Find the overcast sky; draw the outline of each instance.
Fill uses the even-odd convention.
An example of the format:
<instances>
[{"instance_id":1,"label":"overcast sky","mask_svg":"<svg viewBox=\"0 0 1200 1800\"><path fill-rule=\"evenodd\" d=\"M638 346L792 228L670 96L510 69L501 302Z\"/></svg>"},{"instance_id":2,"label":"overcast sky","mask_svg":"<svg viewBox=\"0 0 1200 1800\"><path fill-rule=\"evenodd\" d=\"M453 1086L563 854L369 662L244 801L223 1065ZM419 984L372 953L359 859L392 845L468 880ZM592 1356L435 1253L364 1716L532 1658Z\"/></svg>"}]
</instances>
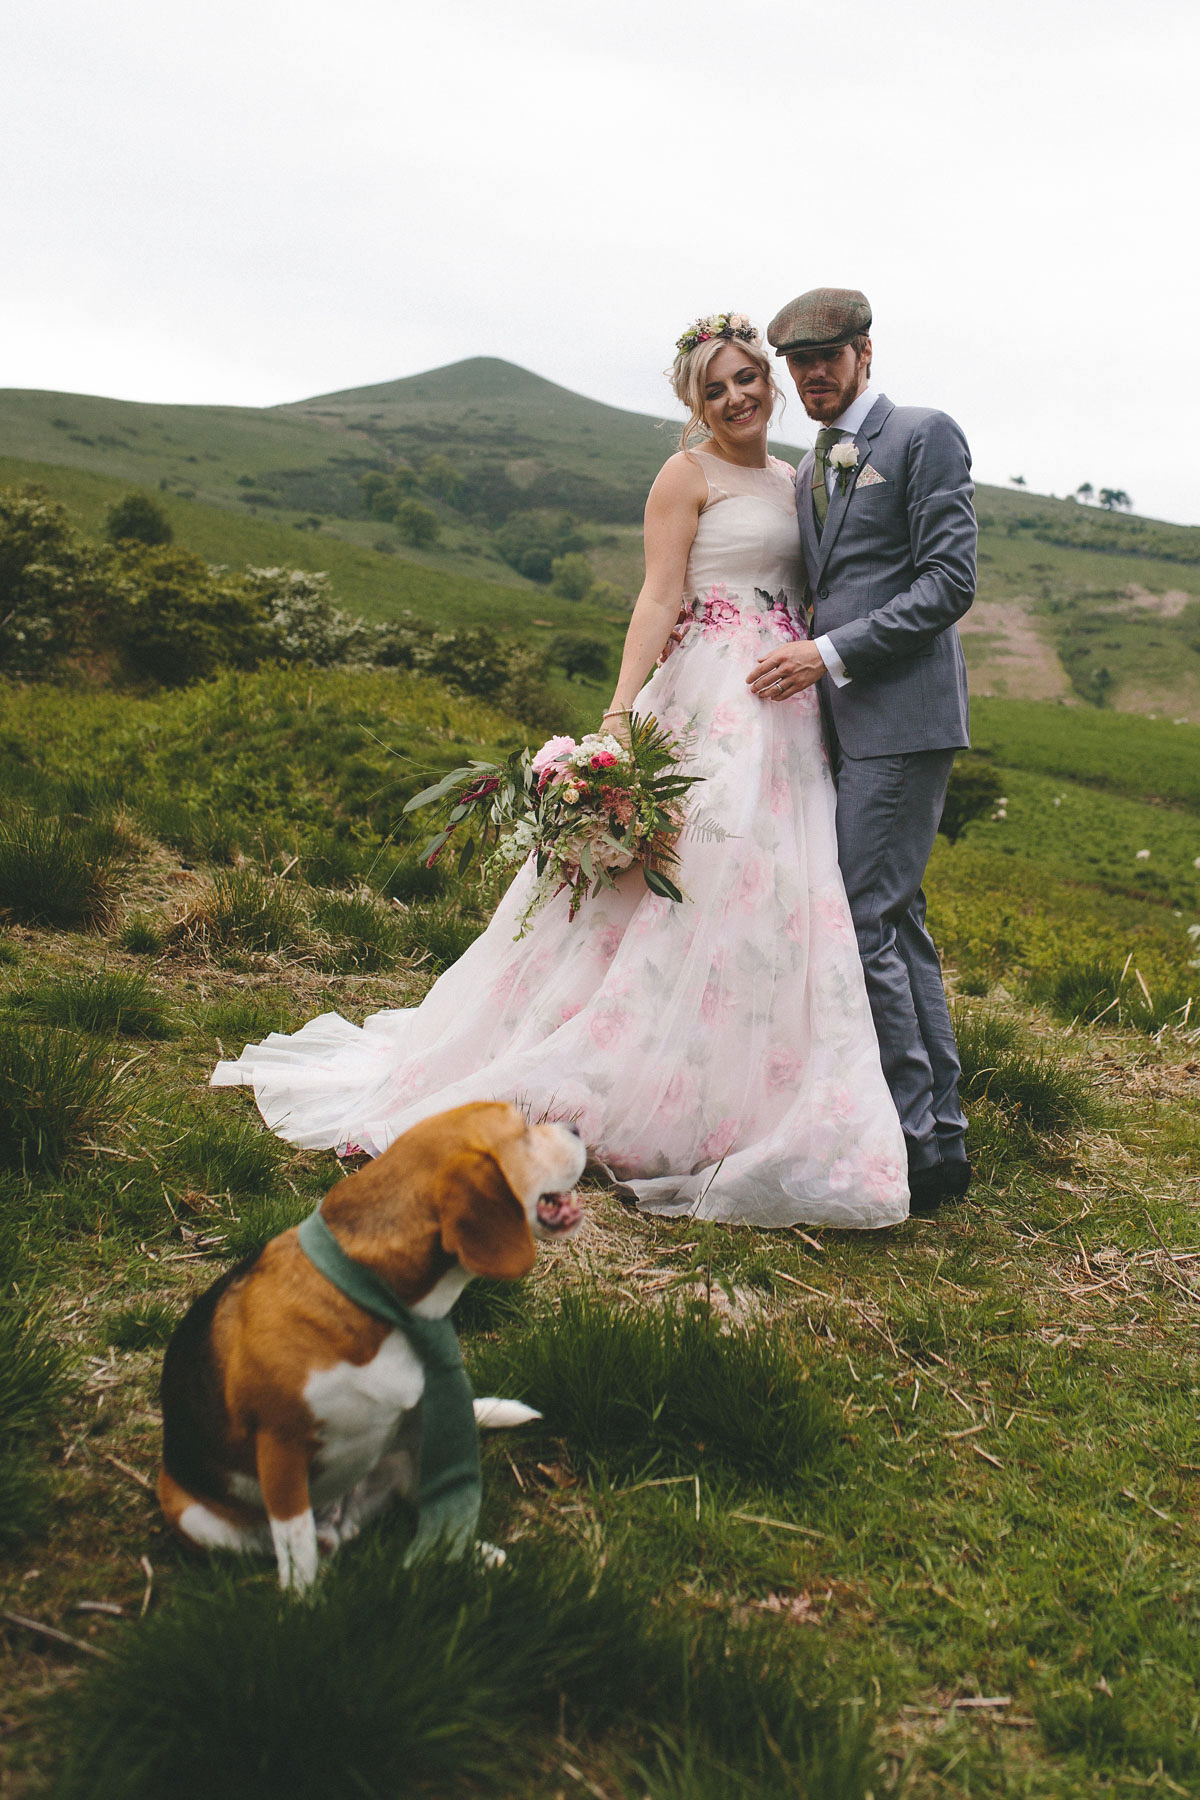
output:
<instances>
[{"instance_id":1,"label":"overcast sky","mask_svg":"<svg viewBox=\"0 0 1200 1800\"><path fill-rule=\"evenodd\" d=\"M7 173L0 208L0 385L101 393L139 400L268 404L385 380L479 353L505 357L584 394L643 412L671 412L662 375L677 335L698 312L744 309L762 324L792 294L822 283L862 287L875 307L876 378L894 400L943 406L965 426L980 479L1066 494L1083 481L1127 489L1140 512L1200 524L1200 347L1190 342L1196 287L1197 81L1200 11L1193 0L982 0L734 0L723 7L665 0L482 0L0 0L0 148ZM808 425L794 397L780 434L806 442Z\"/></svg>"}]
</instances>

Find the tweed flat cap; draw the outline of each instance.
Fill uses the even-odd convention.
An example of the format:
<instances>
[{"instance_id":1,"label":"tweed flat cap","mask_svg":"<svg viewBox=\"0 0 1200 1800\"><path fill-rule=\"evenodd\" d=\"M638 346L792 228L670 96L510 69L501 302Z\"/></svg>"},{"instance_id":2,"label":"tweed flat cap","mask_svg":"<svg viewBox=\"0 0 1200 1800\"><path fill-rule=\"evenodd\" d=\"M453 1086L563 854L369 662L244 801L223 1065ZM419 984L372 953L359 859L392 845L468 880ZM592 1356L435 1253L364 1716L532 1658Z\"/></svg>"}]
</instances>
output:
<instances>
[{"instance_id":1,"label":"tweed flat cap","mask_svg":"<svg viewBox=\"0 0 1200 1800\"><path fill-rule=\"evenodd\" d=\"M795 351L838 347L847 343L860 332L869 332L872 321L872 311L865 295L857 290L834 288L818 288L807 292L785 305L771 321L767 329L767 336L778 358Z\"/></svg>"}]
</instances>

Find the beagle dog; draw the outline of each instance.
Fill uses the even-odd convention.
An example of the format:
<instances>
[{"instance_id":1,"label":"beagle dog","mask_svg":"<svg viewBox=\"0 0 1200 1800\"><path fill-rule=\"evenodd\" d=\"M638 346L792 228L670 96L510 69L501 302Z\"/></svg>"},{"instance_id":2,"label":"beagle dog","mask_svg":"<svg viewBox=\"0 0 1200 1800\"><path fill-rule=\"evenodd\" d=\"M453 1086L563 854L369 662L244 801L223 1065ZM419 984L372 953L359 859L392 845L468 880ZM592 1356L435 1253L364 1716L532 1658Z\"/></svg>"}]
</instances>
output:
<instances>
[{"instance_id":1,"label":"beagle dog","mask_svg":"<svg viewBox=\"0 0 1200 1800\"><path fill-rule=\"evenodd\" d=\"M276 1553L281 1586L305 1589L316 1577L319 1546L331 1551L357 1533L394 1495L415 1491L424 1368L403 1332L346 1297L308 1260L292 1228L228 1271L193 1303L168 1344L162 1376L163 1464L156 1489L166 1520L186 1541L205 1550ZM583 1170L587 1153L572 1126L529 1123L511 1104L484 1102L459 1107L415 1125L372 1162L332 1187L322 1216L343 1250L380 1277L409 1310L430 1320L444 1317L472 1275L518 1279L535 1263L535 1238L563 1238L579 1227L583 1212L572 1191ZM504 1425L537 1415L513 1402L477 1401L478 1422Z\"/></svg>"}]
</instances>

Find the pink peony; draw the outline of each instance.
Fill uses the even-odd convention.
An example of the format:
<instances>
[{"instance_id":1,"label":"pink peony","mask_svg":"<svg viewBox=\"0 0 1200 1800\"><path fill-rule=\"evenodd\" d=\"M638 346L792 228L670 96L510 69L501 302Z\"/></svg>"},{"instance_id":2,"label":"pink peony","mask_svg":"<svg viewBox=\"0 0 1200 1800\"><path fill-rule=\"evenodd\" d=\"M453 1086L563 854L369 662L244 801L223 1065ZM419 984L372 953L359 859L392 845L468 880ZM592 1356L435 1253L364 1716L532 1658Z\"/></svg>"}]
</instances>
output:
<instances>
[{"instance_id":1,"label":"pink peony","mask_svg":"<svg viewBox=\"0 0 1200 1800\"><path fill-rule=\"evenodd\" d=\"M569 1022L573 1018L580 1012L581 1008L579 1004L571 1004L562 1007L560 1014L560 1018L563 1023Z\"/></svg>"},{"instance_id":2,"label":"pink peony","mask_svg":"<svg viewBox=\"0 0 1200 1800\"><path fill-rule=\"evenodd\" d=\"M743 715L735 705L729 702L722 702L714 708L711 718L711 731L714 736L722 738L734 735L743 727Z\"/></svg>"},{"instance_id":3,"label":"pink peony","mask_svg":"<svg viewBox=\"0 0 1200 1800\"><path fill-rule=\"evenodd\" d=\"M578 747L570 736L560 735L550 739L541 747L532 760L533 771L540 773L543 769L560 764L567 755Z\"/></svg>"},{"instance_id":4,"label":"pink peony","mask_svg":"<svg viewBox=\"0 0 1200 1800\"><path fill-rule=\"evenodd\" d=\"M604 958L608 960L615 956L620 946L622 935L621 930L616 926L611 924L604 927L597 937L597 947Z\"/></svg>"},{"instance_id":5,"label":"pink peony","mask_svg":"<svg viewBox=\"0 0 1200 1800\"><path fill-rule=\"evenodd\" d=\"M740 610L729 597L723 586L714 586L703 600L703 617L702 630L705 637L720 636L737 629L741 622Z\"/></svg>"}]
</instances>

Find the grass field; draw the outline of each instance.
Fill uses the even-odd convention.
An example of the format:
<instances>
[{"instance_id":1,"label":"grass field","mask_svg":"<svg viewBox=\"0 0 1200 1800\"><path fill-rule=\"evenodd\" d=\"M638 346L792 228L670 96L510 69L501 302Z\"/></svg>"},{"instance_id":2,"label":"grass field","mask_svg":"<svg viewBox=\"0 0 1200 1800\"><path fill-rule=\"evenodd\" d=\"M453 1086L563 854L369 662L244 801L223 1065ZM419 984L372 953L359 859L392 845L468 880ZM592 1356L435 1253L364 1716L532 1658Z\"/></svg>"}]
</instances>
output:
<instances>
[{"instance_id":1,"label":"grass field","mask_svg":"<svg viewBox=\"0 0 1200 1800\"><path fill-rule=\"evenodd\" d=\"M985 702L978 732L1005 780L1005 819L979 818L930 865L930 912L955 988L978 1189L963 1208L883 1234L763 1233L643 1220L593 1186L585 1229L512 1290L472 1284L459 1308L465 1355L478 1385L536 1403L545 1424L486 1444L484 1533L510 1551L502 1572L402 1571L403 1517L343 1551L309 1606L281 1602L271 1569L192 1561L166 1534L149 1490L158 1452L156 1389L163 1344L184 1307L229 1261L304 1214L339 1173L332 1155L294 1152L264 1132L246 1096L205 1088L214 1058L331 1007L352 1018L417 1000L487 914L383 844L404 796L430 771L516 742L520 728L417 679L297 672L230 678L162 698L7 689L0 752L0 1198L0 1674L4 1800L410 1793L669 1800L808 1794L812 1800L1190 1794L1199 1783L1195 1336L1200 1290L1200 1110L1196 1090L1200 828L1190 728L1083 709Z\"/></svg>"}]
</instances>

